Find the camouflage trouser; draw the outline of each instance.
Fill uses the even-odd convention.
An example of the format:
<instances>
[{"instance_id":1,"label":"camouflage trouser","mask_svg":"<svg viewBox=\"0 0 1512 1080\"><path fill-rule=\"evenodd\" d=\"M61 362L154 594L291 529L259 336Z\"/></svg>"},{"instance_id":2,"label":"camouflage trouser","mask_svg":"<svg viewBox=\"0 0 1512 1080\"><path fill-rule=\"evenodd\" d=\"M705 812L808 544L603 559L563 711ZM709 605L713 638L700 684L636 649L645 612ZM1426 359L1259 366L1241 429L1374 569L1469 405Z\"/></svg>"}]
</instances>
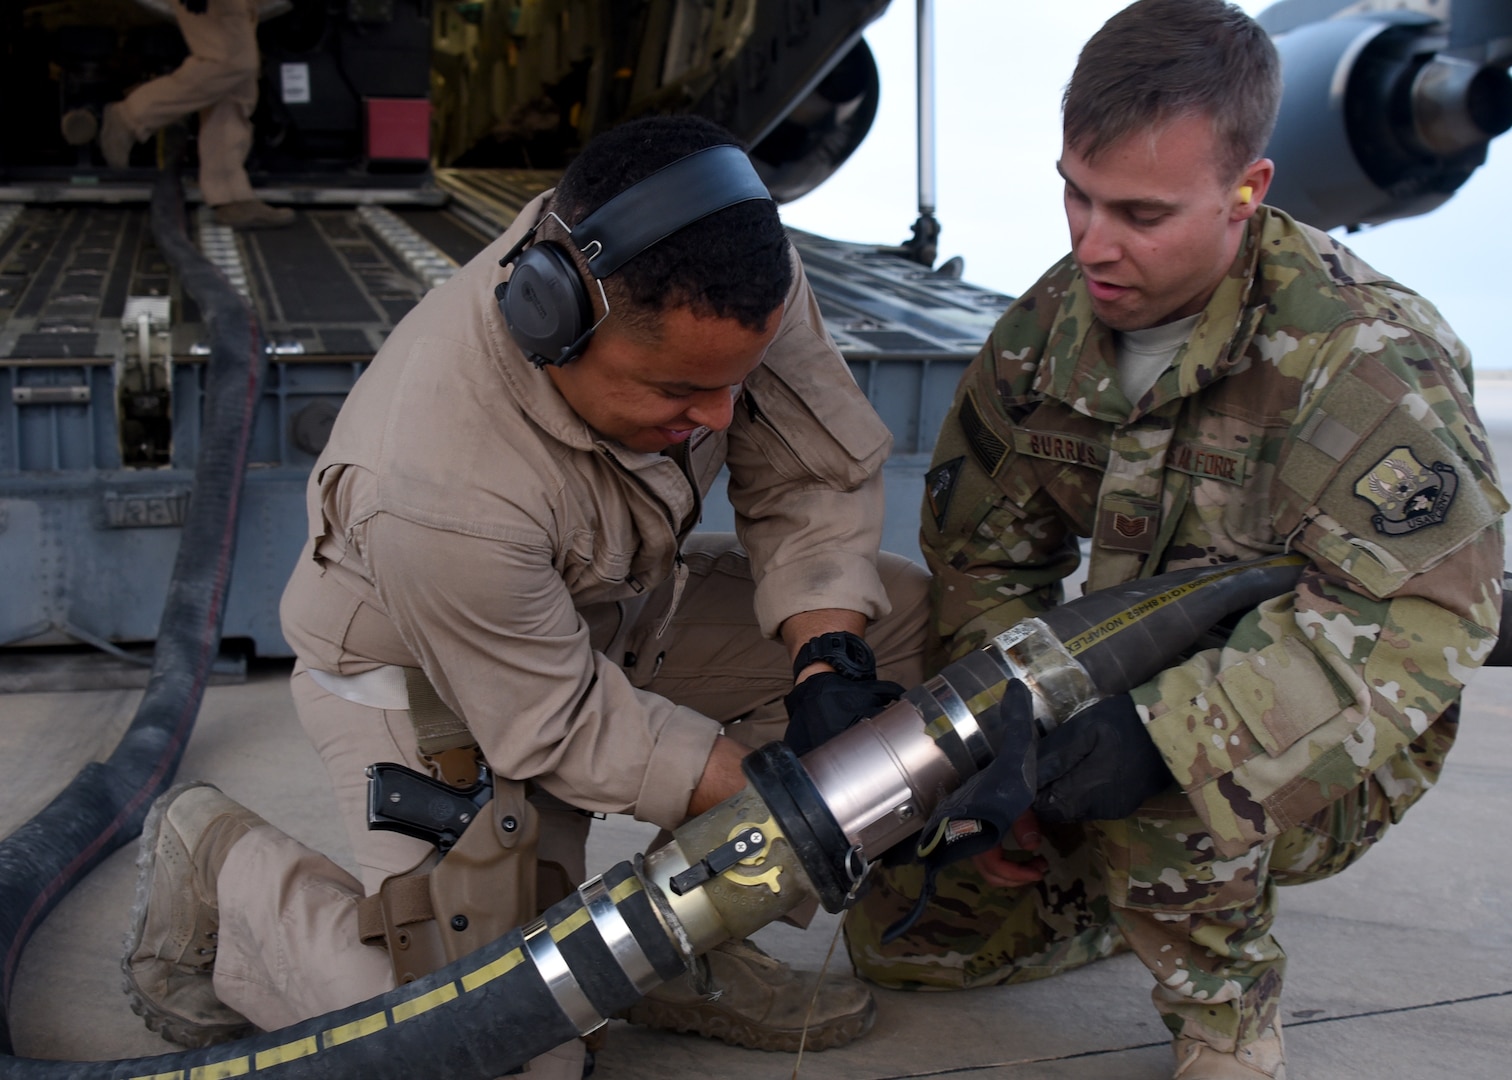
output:
<instances>
[{"instance_id":1,"label":"camouflage trouser","mask_svg":"<svg viewBox=\"0 0 1512 1080\"><path fill-rule=\"evenodd\" d=\"M1109 955L1127 943L1158 980L1151 998L1170 1031L1230 1051L1263 1035L1277 1014L1286 955L1271 934L1278 887L1336 875L1360 857L1427 789L1407 776L1437 776L1458 728L1456 705L1396 759L1311 818L1235 858L1220 857L1186 797L1175 791L1151 800L1129 819L1045 828L1039 852L1051 864L1042 882L1010 891L987 884L968 860L950 865L938 874L936 896L911 930L884 946L883 931L910 911L924 876L917 864L881 870L845 922L848 946L858 973L884 986L903 989L955 989L1022 982L1054 975ZM1421 774L1403 765L1408 754Z\"/></svg>"}]
</instances>

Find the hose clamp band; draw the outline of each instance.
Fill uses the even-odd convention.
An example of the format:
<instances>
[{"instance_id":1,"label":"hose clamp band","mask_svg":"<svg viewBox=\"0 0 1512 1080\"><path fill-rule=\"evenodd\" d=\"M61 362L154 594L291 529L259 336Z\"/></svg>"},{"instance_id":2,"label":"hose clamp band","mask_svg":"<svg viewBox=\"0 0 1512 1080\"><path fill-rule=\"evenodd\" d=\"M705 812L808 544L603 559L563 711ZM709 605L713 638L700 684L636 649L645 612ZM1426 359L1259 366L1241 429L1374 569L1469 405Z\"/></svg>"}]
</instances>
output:
<instances>
[{"instance_id":1,"label":"hose clamp band","mask_svg":"<svg viewBox=\"0 0 1512 1080\"><path fill-rule=\"evenodd\" d=\"M574 976L551 934L549 925L543 920L538 920L523 931L525 948L559 1008L581 1035L590 1033L606 1023L606 1019L598 1014Z\"/></svg>"},{"instance_id":2,"label":"hose clamp band","mask_svg":"<svg viewBox=\"0 0 1512 1080\"><path fill-rule=\"evenodd\" d=\"M972 773L979 771L992 761L993 753L990 743L974 715L952 685L939 675L924 683L924 687L935 699L943 710L955 737L959 739L973 767Z\"/></svg>"},{"instance_id":3,"label":"hose clamp band","mask_svg":"<svg viewBox=\"0 0 1512 1080\"><path fill-rule=\"evenodd\" d=\"M632 932L628 924L610 896L600 875L583 884L578 890L584 905L601 938L610 950L623 973L636 990L645 993L659 984L662 980Z\"/></svg>"}]
</instances>

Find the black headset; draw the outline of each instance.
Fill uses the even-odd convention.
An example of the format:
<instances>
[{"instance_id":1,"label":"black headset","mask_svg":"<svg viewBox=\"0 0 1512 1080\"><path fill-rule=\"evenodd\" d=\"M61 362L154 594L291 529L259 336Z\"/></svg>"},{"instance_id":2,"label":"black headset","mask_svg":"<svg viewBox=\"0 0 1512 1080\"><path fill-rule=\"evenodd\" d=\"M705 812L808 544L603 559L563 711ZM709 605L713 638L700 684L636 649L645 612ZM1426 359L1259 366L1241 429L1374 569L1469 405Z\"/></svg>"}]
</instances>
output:
<instances>
[{"instance_id":1,"label":"black headset","mask_svg":"<svg viewBox=\"0 0 1512 1080\"><path fill-rule=\"evenodd\" d=\"M744 151L731 143L702 149L672 162L609 200L571 229L550 211L500 261L501 266L515 265L510 277L495 287L495 296L510 334L536 367L566 364L582 352L609 309L601 281L644 250L698 220L738 202L772 199ZM604 306L604 315L595 323L589 292L575 261L562 244L548 240L531 244L541 224L553 218L585 259Z\"/></svg>"}]
</instances>

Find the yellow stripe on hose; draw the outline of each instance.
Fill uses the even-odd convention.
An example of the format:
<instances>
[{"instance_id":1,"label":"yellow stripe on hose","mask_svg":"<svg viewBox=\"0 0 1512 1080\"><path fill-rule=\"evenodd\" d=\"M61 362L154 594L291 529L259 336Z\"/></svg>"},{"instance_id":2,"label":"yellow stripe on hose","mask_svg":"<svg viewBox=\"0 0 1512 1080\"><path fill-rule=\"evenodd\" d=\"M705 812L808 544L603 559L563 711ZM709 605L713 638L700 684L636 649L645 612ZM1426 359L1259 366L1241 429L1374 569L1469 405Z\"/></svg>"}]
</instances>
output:
<instances>
[{"instance_id":1,"label":"yellow stripe on hose","mask_svg":"<svg viewBox=\"0 0 1512 1080\"><path fill-rule=\"evenodd\" d=\"M322 1033L322 1046L327 1048L353 1041L384 1029L389 1025L386 1013L382 1011L328 1030Z\"/></svg>"},{"instance_id":2,"label":"yellow stripe on hose","mask_svg":"<svg viewBox=\"0 0 1512 1080\"><path fill-rule=\"evenodd\" d=\"M632 896L642 891L639 879L630 876L613 888L609 894L612 901L617 905Z\"/></svg>"},{"instance_id":3,"label":"yellow stripe on hose","mask_svg":"<svg viewBox=\"0 0 1512 1080\"><path fill-rule=\"evenodd\" d=\"M183 1080L184 1075L181 1069L177 1071L167 1072L149 1075L128 1078L128 1080Z\"/></svg>"},{"instance_id":4,"label":"yellow stripe on hose","mask_svg":"<svg viewBox=\"0 0 1512 1080\"><path fill-rule=\"evenodd\" d=\"M260 1070L312 1055L318 1051L318 1041L312 1036L281 1045L256 1053L254 1057L256 1068Z\"/></svg>"},{"instance_id":5,"label":"yellow stripe on hose","mask_svg":"<svg viewBox=\"0 0 1512 1080\"><path fill-rule=\"evenodd\" d=\"M1074 656L1083 651L1185 597L1229 576L1252 569L1304 563L1302 556L1284 555L1260 562L1244 563L1192 582L1177 586L1148 598L1123 612L1100 623L1067 640L1063 644L1067 652Z\"/></svg>"},{"instance_id":6,"label":"yellow stripe on hose","mask_svg":"<svg viewBox=\"0 0 1512 1080\"><path fill-rule=\"evenodd\" d=\"M249 1057L243 1056L222 1062L213 1063L191 1069L189 1073L190 1080L226 1080L226 1078L245 1075L251 1071L251 1063Z\"/></svg>"},{"instance_id":7,"label":"yellow stripe on hose","mask_svg":"<svg viewBox=\"0 0 1512 1080\"><path fill-rule=\"evenodd\" d=\"M516 948L484 966L466 974L460 980L465 991L470 992L507 973L522 962L523 956L520 949Z\"/></svg>"},{"instance_id":8,"label":"yellow stripe on hose","mask_svg":"<svg viewBox=\"0 0 1512 1080\"><path fill-rule=\"evenodd\" d=\"M559 942L591 920L586 908L580 907L569 916L550 928L550 935L553 940Z\"/></svg>"},{"instance_id":9,"label":"yellow stripe on hose","mask_svg":"<svg viewBox=\"0 0 1512 1080\"><path fill-rule=\"evenodd\" d=\"M400 1023L446 1003L458 997L458 991L455 983L450 982L429 992L406 1001L392 1008L391 1012L395 1023Z\"/></svg>"}]
</instances>

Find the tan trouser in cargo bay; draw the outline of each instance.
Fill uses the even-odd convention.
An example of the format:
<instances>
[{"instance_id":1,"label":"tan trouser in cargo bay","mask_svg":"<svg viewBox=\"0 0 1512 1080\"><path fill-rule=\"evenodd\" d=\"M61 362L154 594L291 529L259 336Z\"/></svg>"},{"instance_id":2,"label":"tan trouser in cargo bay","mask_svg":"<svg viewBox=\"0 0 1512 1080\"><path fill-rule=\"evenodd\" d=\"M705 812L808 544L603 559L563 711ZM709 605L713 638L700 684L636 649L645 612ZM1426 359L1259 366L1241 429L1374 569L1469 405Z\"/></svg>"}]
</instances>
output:
<instances>
[{"instance_id":1,"label":"tan trouser in cargo bay","mask_svg":"<svg viewBox=\"0 0 1512 1080\"><path fill-rule=\"evenodd\" d=\"M220 927L214 978L218 997L266 1030L349 1005L393 987L394 976L385 950L359 943L357 902L390 876L411 870L431 849L422 840L366 829L366 765L386 760L420 766L408 711L351 701L324 689L300 666L290 683L300 718L331 776L362 880L268 825L255 830L232 848L218 880ZM670 583L657 589L600 651L617 660L636 655L632 676L639 686L726 723L726 734L754 747L781 737L787 721L781 698L791 687L791 667L785 647L761 636L753 611L753 585L744 553L697 545L697 536L687 552L690 575L672 623L658 639L654 634L670 599ZM901 557L884 554L878 565L893 608L866 633L878 659L880 677L911 687L922 679L922 649L928 610L926 571ZM541 800L539 905L544 908L583 880L588 817L554 800ZM531 1065L537 1076L579 1076L582 1047L576 1040ZM620 622L620 612L584 612L591 624Z\"/></svg>"},{"instance_id":2,"label":"tan trouser in cargo bay","mask_svg":"<svg viewBox=\"0 0 1512 1080\"><path fill-rule=\"evenodd\" d=\"M199 185L206 203L214 207L255 198L244 164L252 143L251 116L258 98L259 57L256 36L259 0L210 0L205 14L191 14L178 2L172 6L190 54L176 71L135 88L120 105L120 115L137 141L144 141L162 128L191 113L199 113Z\"/></svg>"}]
</instances>

